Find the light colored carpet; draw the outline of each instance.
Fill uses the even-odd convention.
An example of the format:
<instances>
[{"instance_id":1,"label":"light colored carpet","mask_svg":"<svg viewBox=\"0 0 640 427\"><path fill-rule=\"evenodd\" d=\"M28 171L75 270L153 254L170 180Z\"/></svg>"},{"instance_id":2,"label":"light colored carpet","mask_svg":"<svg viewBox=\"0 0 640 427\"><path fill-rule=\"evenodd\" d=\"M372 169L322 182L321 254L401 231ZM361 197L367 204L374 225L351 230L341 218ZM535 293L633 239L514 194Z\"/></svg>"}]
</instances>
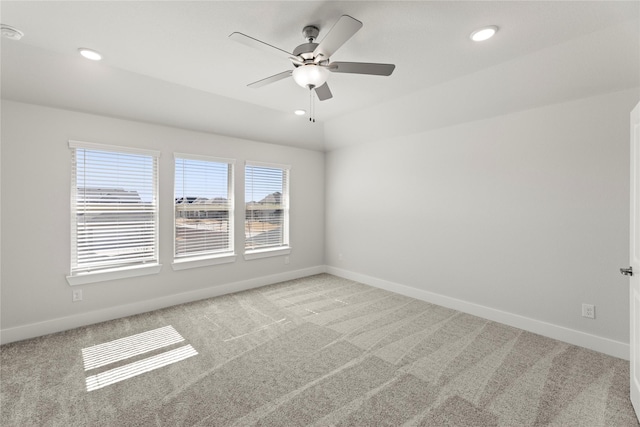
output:
<instances>
[{"instance_id":1,"label":"light colored carpet","mask_svg":"<svg viewBox=\"0 0 640 427\"><path fill-rule=\"evenodd\" d=\"M503 325L325 274L215 298L1 346L1 425L6 426L330 426L490 426L495 425L638 426L628 398L629 362Z\"/></svg>"}]
</instances>

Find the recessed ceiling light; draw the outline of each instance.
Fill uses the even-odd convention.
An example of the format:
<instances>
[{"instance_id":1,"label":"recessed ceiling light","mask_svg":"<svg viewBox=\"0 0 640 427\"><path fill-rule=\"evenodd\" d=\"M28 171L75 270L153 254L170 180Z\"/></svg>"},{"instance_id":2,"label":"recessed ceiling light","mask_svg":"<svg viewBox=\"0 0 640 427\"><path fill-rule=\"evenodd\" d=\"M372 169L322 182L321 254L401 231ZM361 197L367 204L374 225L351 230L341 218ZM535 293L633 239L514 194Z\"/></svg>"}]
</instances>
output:
<instances>
[{"instance_id":1,"label":"recessed ceiling light","mask_svg":"<svg viewBox=\"0 0 640 427\"><path fill-rule=\"evenodd\" d=\"M306 114L306 111L301 109L297 109L299 110L295 110L294 113L295 114L299 116L302 116Z\"/></svg>"},{"instance_id":2,"label":"recessed ceiling light","mask_svg":"<svg viewBox=\"0 0 640 427\"><path fill-rule=\"evenodd\" d=\"M470 38L474 41L478 42L480 41L484 41L494 36L498 30L498 26L488 26L477 30L470 34Z\"/></svg>"},{"instance_id":3,"label":"recessed ceiling light","mask_svg":"<svg viewBox=\"0 0 640 427\"><path fill-rule=\"evenodd\" d=\"M78 50L81 55L86 58L94 61L98 61L102 59L102 57L100 53L91 49L83 48L79 48Z\"/></svg>"},{"instance_id":4,"label":"recessed ceiling light","mask_svg":"<svg viewBox=\"0 0 640 427\"><path fill-rule=\"evenodd\" d=\"M1 24L1 35L6 38L13 40L19 40L24 36L23 32L11 26L5 24Z\"/></svg>"}]
</instances>

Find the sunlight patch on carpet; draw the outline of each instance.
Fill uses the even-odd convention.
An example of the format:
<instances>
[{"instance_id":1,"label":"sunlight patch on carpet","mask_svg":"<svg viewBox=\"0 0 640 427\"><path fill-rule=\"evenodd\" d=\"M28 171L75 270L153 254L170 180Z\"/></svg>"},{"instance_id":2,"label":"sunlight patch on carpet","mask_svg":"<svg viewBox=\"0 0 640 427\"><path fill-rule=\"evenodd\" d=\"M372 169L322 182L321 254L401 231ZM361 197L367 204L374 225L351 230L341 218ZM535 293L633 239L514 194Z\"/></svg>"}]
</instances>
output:
<instances>
[{"instance_id":1,"label":"sunlight patch on carpet","mask_svg":"<svg viewBox=\"0 0 640 427\"><path fill-rule=\"evenodd\" d=\"M183 337L170 325L82 349L82 353L85 371L96 369L185 341ZM199 353L190 345L185 345L153 356L120 366L86 377L86 387L88 392L92 391L189 358Z\"/></svg>"},{"instance_id":2,"label":"sunlight patch on carpet","mask_svg":"<svg viewBox=\"0 0 640 427\"><path fill-rule=\"evenodd\" d=\"M82 349L82 353L85 371L108 365L109 364L152 351L173 344L184 341L184 338L171 326L164 327L101 344L96 345Z\"/></svg>"},{"instance_id":3,"label":"sunlight patch on carpet","mask_svg":"<svg viewBox=\"0 0 640 427\"><path fill-rule=\"evenodd\" d=\"M86 378L86 383L87 391L92 391L139 375L177 362L199 354L191 345L181 347L116 368L93 375Z\"/></svg>"}]
</instances>

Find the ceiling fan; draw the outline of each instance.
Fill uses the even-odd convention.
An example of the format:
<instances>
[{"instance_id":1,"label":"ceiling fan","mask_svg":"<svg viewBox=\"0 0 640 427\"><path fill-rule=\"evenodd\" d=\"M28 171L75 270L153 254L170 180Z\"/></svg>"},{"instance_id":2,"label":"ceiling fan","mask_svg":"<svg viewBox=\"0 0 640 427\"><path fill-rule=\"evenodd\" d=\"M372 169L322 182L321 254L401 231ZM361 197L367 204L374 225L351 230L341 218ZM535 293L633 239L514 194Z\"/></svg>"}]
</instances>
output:
<instances>
[{"instance_id":1,"label":"ceiling fan","mask_svg":"<svg viewBox=\"0 0 640 427\"><path fill-rule=\"evenodd\" d=\"M286 57L292 62L294 69L285 71L249 84L249 87L258 88L292 76L298 85L315 91L319 100L323 101L332 98L332 94L326 82L330 72L335 73L344 73L389 76L395 68L395 64L348 62L331 62L330 57L363 26L361 22L348 15L342 15L320 43L314 42L319 34L319 28L313 25L305 26L302 32L307 42L296 47L291 53L239 32L232 33L229 37L238 42L248 46L268 51Z\"/></svg>"}]
</instances>

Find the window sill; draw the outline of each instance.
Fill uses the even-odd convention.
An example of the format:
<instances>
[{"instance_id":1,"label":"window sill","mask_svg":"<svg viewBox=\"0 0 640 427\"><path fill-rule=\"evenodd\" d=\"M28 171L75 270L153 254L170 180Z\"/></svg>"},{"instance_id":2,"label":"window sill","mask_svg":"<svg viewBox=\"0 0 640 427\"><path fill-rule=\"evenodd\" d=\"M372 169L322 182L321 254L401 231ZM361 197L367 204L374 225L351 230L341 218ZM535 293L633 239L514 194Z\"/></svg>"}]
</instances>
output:
<instances>
[{"instance_id":1,"label":"window sill","mask_svg":"<svg viewBox=\"0 0 640 427\"><path fill-rule=\"evenodd\" d=\"M161 270L162 264L153 263L155 264L117 268L92 272L86 272L68 276L66 278L70 286L75 286L107 281L153 274L157 274Z\"/></svg>"},{"instance_id":2,"label":"window sill","mask_svg":"<svg viewBox=\"0 0 640 427\"><path fill-rule=\"evenodd\" d=\"M235 262L236 258L236 254L224 254L220 255L205 257L196 257L183 259L179 259L175 260L172 264L172 270L177 271L186 269L195 268L216 265Z\"/></svg>"},{"instance_id":3,"label":"window sill","mask_svg":"<svg viewBox=\"0 0 640 427\"><path fill-rule=\"evenodd\" d=\"M287 246L288 247L279 247L275 248L263 249L251 250L244 253L244 259L247 260L259 259L264 258L280 256L289 255L291 252L291 247Z\"/></svg>"}]
</instances>

